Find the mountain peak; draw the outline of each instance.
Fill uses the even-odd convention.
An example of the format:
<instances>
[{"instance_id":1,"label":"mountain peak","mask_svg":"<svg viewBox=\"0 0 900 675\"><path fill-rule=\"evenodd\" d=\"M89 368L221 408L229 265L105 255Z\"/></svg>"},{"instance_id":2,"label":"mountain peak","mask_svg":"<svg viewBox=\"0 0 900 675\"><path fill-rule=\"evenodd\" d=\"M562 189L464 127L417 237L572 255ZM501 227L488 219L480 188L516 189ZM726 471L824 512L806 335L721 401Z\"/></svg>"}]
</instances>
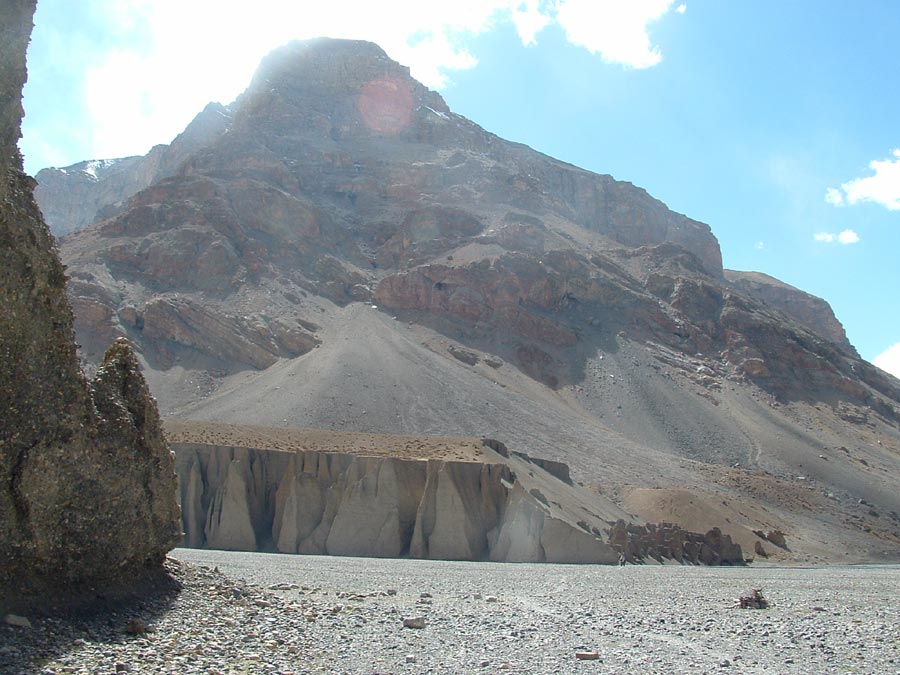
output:
<instances>
[{"instance_id":1,"label":"mountain peak","mask_svg":"<svg viewBox=\"0 0 900 675\"><path fill-rule=\"evenodd\" d=\"M356 91L371 81L389 78L405 82L409 88L422 86L411 78L408 68L394 61L377 45L368 41L325 38L291 41L269 53L261 62L248 88L247 95L251 96L273 91L301 96L311 94L313 90Z\"/></svg>"},{"instance_id":2,"label":"mountain peak","mask_svg":"<svg viewBox=\"0 0 900 675\"><path fill-rule=\"evenodd\" d=\"M424 106L444 114L449 113L449 108L440 96L412 78L408 68L391 59L378 45L367 41L324 38L292 41L274 50L263 59L247 90L239 100L238 111L253 118L287 116L286 105L313 119L326 115L330 124L357 126L379 134L394 135L406 129L416 111Z\"/></svg>"},{"instance_id":3,"label":"mountain peak","mask_svg":"<svg viewBox=\"0 0 900 675\"><path fill-rule=\"evenodd\" d=\"M351 86L355 81L383 73L387 70L409 77L409 70L389 58L380 46L368 41L325 38L317 38L308 40L294 40L275 49L263 59L252 81L250 88L281 83L285 80L325 81L337 79Z\"/></svg>"}]
</instances>

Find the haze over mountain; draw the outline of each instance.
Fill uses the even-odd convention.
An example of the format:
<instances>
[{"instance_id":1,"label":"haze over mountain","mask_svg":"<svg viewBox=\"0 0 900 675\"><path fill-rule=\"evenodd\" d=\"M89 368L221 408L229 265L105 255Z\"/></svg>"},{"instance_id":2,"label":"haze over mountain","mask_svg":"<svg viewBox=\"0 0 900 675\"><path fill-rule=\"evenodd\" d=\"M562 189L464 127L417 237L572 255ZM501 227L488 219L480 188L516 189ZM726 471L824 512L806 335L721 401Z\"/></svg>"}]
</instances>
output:
<instances>
[{"instance_id":1,"label":"haze over mountain","mask_svg":"<svg viewBox=\"0 0 900 675\"><path fill-rule=\"evenodd\" d=\"M141 157L40 172L39 203L57 233L73 231L61 243L83 356L94 362L111 339L125 334L139 347L162 411L174 416L225 422L393 433L489 435L530 453L569 462L575 479L597 486L632 511L649 518L734 529L738 540L754 530L782 529L795 556L810 559L900 559L900 411L900 382L860 359L826 302L764 275L723 270L718 242L708 226L674 212L636 186L569 165L502 139L460 116L371 43L322 39L285 45L264 60L245 93L232 106L209 105L176 141Z\"/></svg>"}]
</instances>

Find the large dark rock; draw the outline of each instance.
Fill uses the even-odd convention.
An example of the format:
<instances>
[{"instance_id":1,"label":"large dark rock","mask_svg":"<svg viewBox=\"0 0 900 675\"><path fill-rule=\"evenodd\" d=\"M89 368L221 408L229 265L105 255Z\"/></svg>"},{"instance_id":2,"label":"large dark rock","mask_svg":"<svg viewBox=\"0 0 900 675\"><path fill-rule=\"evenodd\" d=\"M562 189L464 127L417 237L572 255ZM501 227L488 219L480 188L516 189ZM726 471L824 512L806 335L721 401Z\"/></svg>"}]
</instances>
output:
<instances>
[{"instance_id":1,"label":"large dark rock","mask_svg":"<svg viewBox=\"0 0 900 675\"><path fill-rule=\"evenodd\" d=\"M744 565L744 559L741 547L717 527L710 530L705 535L688 531L674 524L666 523L640 525L619 520L608 529L608 540L611 546L619 552L627 562L642 562L651 558L656 560L671 559L688 564L721 565Z\"/></svg>"},{"instance_id":2,"label":"large dark rock","mask_svg":"<svg viewBox=\"0 0 900 675\"><path fill-rule=\"evenodd\" d=\"M180 535L173 457L162 434L158 414L128 343L120 340L108 351L92 383L86 381L78 365L70 308L66 298L64 271L32 195L34 181L25 175L16 145L22 114L20 96L25 77L25 48L31 32L34 1L5 2L0 9L3 38L0 42L0 264L0 502L0 609L27 608L37 599L43 606L115 592L157 569Z\"/></svg>"}]
</instances>

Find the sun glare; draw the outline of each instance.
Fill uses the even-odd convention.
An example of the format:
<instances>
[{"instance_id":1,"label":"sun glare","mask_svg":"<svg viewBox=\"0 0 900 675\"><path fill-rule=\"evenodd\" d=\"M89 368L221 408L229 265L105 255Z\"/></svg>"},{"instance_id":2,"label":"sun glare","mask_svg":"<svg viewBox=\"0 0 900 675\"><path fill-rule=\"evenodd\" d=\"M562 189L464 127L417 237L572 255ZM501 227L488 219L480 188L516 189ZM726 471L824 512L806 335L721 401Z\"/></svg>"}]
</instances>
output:
<instances>
[{"instance_id":1,"label":"sun glare","mask_svg":"<svg viewBox=\"0 0 900 675\"><path fill-rule=\"evenodd\" d=\"M374 80L368 83L362 88L358 101L358 109L362 119L368 128L375 132L387 135L395 135L404 129L408 124L412 116L414 102L412 93L407 83L395 78L391 77Z\"/></svg>"}]
</instances>

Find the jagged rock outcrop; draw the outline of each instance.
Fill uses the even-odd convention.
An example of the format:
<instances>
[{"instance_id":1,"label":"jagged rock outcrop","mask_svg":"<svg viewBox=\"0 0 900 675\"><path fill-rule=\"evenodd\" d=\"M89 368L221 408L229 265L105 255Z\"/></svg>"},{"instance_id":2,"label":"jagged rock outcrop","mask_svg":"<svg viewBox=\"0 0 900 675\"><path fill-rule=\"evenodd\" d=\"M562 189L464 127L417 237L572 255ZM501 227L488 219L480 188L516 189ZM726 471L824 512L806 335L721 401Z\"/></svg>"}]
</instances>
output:
<instances>
[{"instance_id":1,"label":"jagged rock outcrop","mask_svg":"<svg viewBox=\"0 0 900 675\"><path fill-rule=\"evenodd\" d=\"M695 563L707 565L739 565L744 563L743 553L740 545L733 542L730 536L722 533L718 526L703 534L689 532L678 526L670 523L640 525L617 521L609 531L609 543L624 556L627 562L637 562L652 558L661 561L666 558L685 563Z\"/></svg>"},{"instance_id":2,"label":"jagged rock outcrop","mask_svg":"<svg viewBox=\"0 0 900 675\"><path fill-rule=\"evenodd\" d=\"M314 348L319 341L299 325L290 326L285 321L257 319L251 323L239 317L214 313L199 304L180 298L158 297L134 312L134 327L150 338L155 340L161 355L170 362L173 348L189 348L200 351L228 363L246 364L261 369L271 366L281 356L298 356Z\"/></svg>"},{"instance_id":3,"label":"jagged rock outcrop","mask_svg":"<svg viewBox=\"0 0 900 675\"><path fill-rule=\"evenodd\" d=\"M104 160L87 160L65 167L50 167L41 169L36 176L38 184L34 190L46 222L55 236L59 237L95 222L104 205L115 203L149 185L139 174L139 165L144 158L137 156Z\"/></svg>"},{"instance_id":4,"label":"jagged rock outcrop","mask_svg":"<svg viewBox=\"0 0 900 675\"><path fill-rule=\"evenodd\" d=\"M15 0L0 7L4 38L0 43L0 321L0 583L0 610L29 607L38 600L43 610L65 601L96 597L135 583L151 571L159 569L166 552L177 543L180 534L173 459L162 433L158 414L128 342L118 342L109 349L91 383L86 382L76 357L71 310L66 299L64 271L31 193L35 182L22 172L21 158L16 147L22 113L19 94L25 79L25 48L31 31L34 2Z\"/></svg>"},{"instance_id":5,"label":"jagged rock outcrop","mask_svg":"<svg viewBox=\"0 0 900 675\"><path fill-rule=\"evenodd\" d=\"M726 564L742 562L740 547L732 545L729 538L713 531L705 536L680 530L673 536L652 538L655 527L604 519L583 507L588 492L567 482L568 468L551 462L552 474L538 460L521 453L498 454L485 447L485 462L406 458L312 451L281 451L174 442L176 451L185 538L188 546L250 551L267 550L289 553L513 562L614 563L625 550L631 560L668 558L691 563Z\"/></svg>"},{"instance_id":6,"label":"jagged rock outcrop","mask_svg":"<svg viewBox=\"0 0 900 675\"><path fill-rule=\"evenodd\" d=\"M828 302L762 273L730 270L725 270L725 278L730 282L753 297L767 303L791 317L815 333L828 339L852 355L858 356L854 347L850 344L843 326L834 314Z\"/></svg>"},{"instance_id":7,"label":"jagged rock outcrop","mask_svg":"<svg viewBox=\"0 0 900 675\"><path fill-rule=\"evenodd\" d=\"M841 400L871 407L890 420L897 421L900 417L896 404L900 399L900 387L861 359L849 344L827 303L772 279L770 284L759 281L766 275L731 273L734 285L723 284L707 275L694 254L671 243L661 245L616 251L609 254L633 278L642 282L643 288L663 302L656 311L646 305L636 312L639 325L656 340L686 352L715 353L719 356L706 366L715 369L726 363L731 375L749 380L781 400L820 400L835 406ZM814 310L821 315L813 319Z\"/></svg>"}]
</instances>

